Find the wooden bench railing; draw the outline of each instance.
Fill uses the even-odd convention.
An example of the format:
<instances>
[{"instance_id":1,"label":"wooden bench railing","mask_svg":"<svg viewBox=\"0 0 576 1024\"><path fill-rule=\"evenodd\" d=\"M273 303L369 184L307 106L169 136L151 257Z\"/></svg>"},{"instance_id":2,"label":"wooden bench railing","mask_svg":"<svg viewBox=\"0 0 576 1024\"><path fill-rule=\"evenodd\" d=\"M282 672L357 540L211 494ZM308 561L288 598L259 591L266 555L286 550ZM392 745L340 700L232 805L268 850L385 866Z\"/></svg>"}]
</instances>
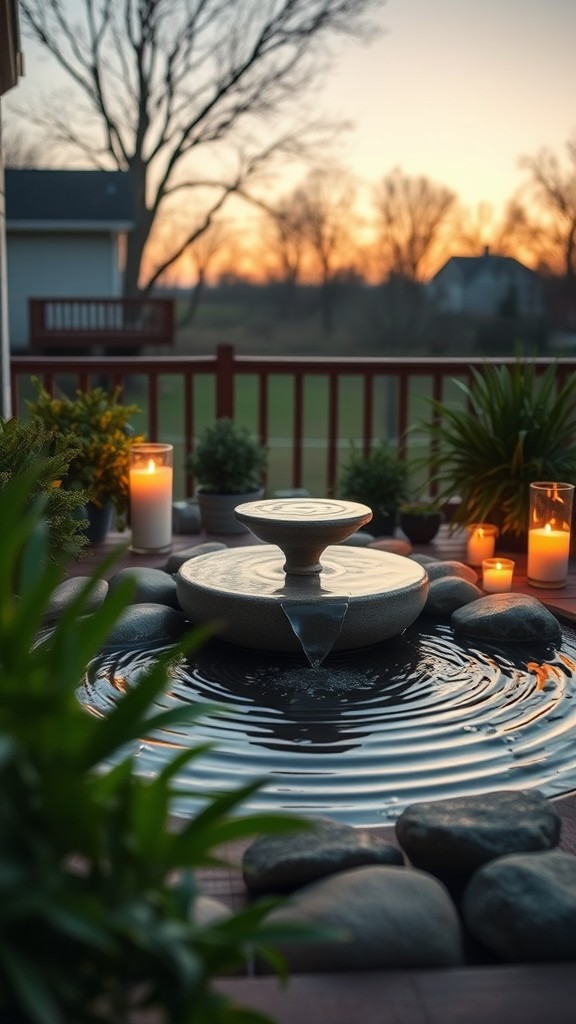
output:
<instances>
[{"instance_id":1,"label":"wooden bench railing","mask_svg":"<svg viewBox=\"0 0 576 1024\"><path fill-rule=\"evenodd\" d=\"M34 298L29 300L29 343L32 352L90 352L99 354L138 350L146 346L172 346L174 342L174 301L169 298Z\"/></svg>"}]
</instances>

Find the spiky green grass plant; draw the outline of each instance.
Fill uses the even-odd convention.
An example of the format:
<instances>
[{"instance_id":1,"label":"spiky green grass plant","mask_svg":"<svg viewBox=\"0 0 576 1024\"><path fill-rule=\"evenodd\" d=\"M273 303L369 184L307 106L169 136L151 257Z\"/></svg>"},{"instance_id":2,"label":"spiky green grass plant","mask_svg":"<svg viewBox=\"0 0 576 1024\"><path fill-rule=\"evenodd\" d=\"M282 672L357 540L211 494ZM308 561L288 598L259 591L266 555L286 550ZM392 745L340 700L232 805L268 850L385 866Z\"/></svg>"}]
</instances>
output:
<instances>
[{"instance_id":1,"label":"spiky green grass plant","mask_svg":"<svg viewBox=\"0 0 576 1024\"><path fill-rule=\"evenodd\" d=\"M197 920L195 870L217 862L220 845L247 836L304 826L295 819L281 814L241 814L242 802L261 786L260 781L206 798L199 810L175 829L169 813L178 789L176 778L185 761L202 756L201 745L175 756L154 779L137 775L132 754L139 738L203 712L189 707L158 711L155 698L166 684L168 666L203 642L199 631L191 631L170 651L160 657L104 718L83 710L76 696L88 664L101 648L130 597L131 586L119 586L94 614L86 614L87 600L99 577L90 578L50 634L42 631L45 613L62 571L45 557L46 532L40 503L28 501L35 477L25 473L14 478L0 494L0 882L0 1012L23 1024L127 1024L136 1010L153 1009L154 1020L166 1024L252 1024L265 1018L231 1003L218 992L213 980L224 971L241 966L256 949L278 964L273 942L287 939L265 924L270 904L263 901L225 919L206 925Z\"/></svg>"},{"instance_id":2,"label":"spiky green grass plant","mask_svg":"<svg viewBox=\"0 0 576 1024\"><path fill-rule=\"evenodd\" d=\"M529 484L540 479L576 483L576 376L572 375L560 382L556 366L552 365L541 375L537 375L533 362L520 360L511 365L496 366L488 365L480 371L472 369L471 385L455 381L463 391L465 403L460 409L432 399L432 420L422 425L431 434L433 457L433 477L439 486L439 498L445 501L456 496L462 498L454 514L453 525L487 521L495 522L503 533L518 540L526 535L529 512Z\"/></svg>"}]
</instances>

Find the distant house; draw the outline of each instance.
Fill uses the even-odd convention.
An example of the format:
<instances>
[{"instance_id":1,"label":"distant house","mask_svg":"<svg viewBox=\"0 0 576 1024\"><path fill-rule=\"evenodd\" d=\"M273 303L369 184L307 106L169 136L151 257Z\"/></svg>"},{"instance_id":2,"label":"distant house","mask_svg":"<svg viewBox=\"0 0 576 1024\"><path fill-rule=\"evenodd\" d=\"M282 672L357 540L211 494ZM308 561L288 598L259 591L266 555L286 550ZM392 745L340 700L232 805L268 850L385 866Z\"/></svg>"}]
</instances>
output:
<instances>
[{"instance_id":1,"label":"distant house","mask_svg":"<svg viewBox=\"0 0 576 1024\"><path fill-rule=\"evenodd\" d=\"M506 315L537 316L543 312L544 306L542 283L539 275L515 259L503 256L493 255L486 249L483 255L476 257L451 257L429 282L427 286L428 294L437 312L493 316Z\"/></svg>"},{"instance_id":2,"label":"distant house","mask_svg":"<svg viewBox=\"0 0 576 1024\"><path fill-rule=\"evenodd\" d=\"M5 174L6 231L9 329L12 350L24 349L28 343L28 302L30 298L119 297L122 291L122 259L125 234L133 227L133 197L128 173L96 170L49 170L7 169Z\"/></svg>"}]
</instances>

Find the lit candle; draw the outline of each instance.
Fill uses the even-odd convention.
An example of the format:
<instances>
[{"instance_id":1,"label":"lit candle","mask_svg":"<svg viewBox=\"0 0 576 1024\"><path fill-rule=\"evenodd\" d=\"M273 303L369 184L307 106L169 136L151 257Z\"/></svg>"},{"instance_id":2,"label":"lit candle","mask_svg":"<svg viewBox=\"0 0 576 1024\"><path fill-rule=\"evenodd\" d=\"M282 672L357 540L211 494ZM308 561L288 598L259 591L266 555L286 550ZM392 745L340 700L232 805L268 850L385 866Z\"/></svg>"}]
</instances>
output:
<instances>
[{"instance_id":1,"label":"lit candle","mask_svg":"<svg viewBox=\"0 0 576 1024\"><path fill-rule=\"evenodd\" d=\"M501 558L485 558L482 563L482 586L485 592L489 593L506 592L511 590L513 572L515 564L513 560Z\"/></svg>"},{"instance_id":2,"label":"lit candle","mask_svg":"<svg viewBox=\"0 0 576 1024\"><path fill-rule=\"evenodd\" d=\"M497 532L496 526L486 523L479 523L468 526L469 535L467 545L467 563L473 566L480 566L484 559L494 556L495 541Z\"/></svg>"},{"instance_id":3,"label":"lit candle","mask_svg":"<svg viewBox=\"0 0 576 1024\"><path fill-rule=\"evenodd\" d=\"M527 574L529 582L538 586L562 585L567 579L570 542L570 530L553 528L552 523L547 523L545 526L528 530L528 557Z\"/></svg>"},{"instance_id":4,"label":"lit candle","mask_svg":"<svg viewBox=\"0 0 576 1024\"><path fill-rule=\"evenodd\" d=\"M132 532L131 548L142 553L170 550L172 537L172 495L173 487L172 446L161 444L132 445L130 475L130 524Z\"/></svg>"}]
</instances>

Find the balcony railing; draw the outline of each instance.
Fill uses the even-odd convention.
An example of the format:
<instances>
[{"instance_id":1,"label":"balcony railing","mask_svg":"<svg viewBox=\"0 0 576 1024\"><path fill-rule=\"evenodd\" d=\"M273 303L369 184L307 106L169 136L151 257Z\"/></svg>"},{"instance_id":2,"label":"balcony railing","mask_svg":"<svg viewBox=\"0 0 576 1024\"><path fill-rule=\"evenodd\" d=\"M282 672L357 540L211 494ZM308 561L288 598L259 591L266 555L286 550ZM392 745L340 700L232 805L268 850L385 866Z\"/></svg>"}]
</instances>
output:
<instances>
[{"instance_id":1,"label":"balcony railing","mask_svg":"<svg viewBox=\"0 0 576 1024\"><path fill-rule=\"evenodd\" d=\"M184 463L203 427L217 417L231 417L258 434L269 447L268 489L306 488L316 496L337 494L339 466L344 462L352 440L366 452L376 439L389 439L404 457L425 454L431 440L417 423L431 418L430 398L462 404L462 392L455 382L469 380L472 367L516 362L512 359L283 357L238 356L231 346L221 345L213 355L195 356L109 357L68 357L12 356L11 371L14 415L26 415L26 398L32 397L30 376L40 377L49 392L83 390L98 384L124 387L124 400L136 403L142 411L134 425L150 439L175 443L176 484L182 495L192 493L193 481L185 474ZM559 381L576 371L575 358L554 359ZM543 372L553 360L539 358L532 361ZM434 494L434 486L422 477L420 487Z\"/></svg>"},{"instance_id":2,"label":"balcony railing","mask_svg":"<svg viewBox=\"0 0 576 1024\"><path fill-rule=\"evenodd\" d=\"M103 350L117 351L120 355L125 350L138 350L146 346L171 346L174 342L174 301L168 298L94 298L34 298L29 300L29 337L31 350L41 353L84 353L103 354Z\"/></svg>"}]
</instances>

